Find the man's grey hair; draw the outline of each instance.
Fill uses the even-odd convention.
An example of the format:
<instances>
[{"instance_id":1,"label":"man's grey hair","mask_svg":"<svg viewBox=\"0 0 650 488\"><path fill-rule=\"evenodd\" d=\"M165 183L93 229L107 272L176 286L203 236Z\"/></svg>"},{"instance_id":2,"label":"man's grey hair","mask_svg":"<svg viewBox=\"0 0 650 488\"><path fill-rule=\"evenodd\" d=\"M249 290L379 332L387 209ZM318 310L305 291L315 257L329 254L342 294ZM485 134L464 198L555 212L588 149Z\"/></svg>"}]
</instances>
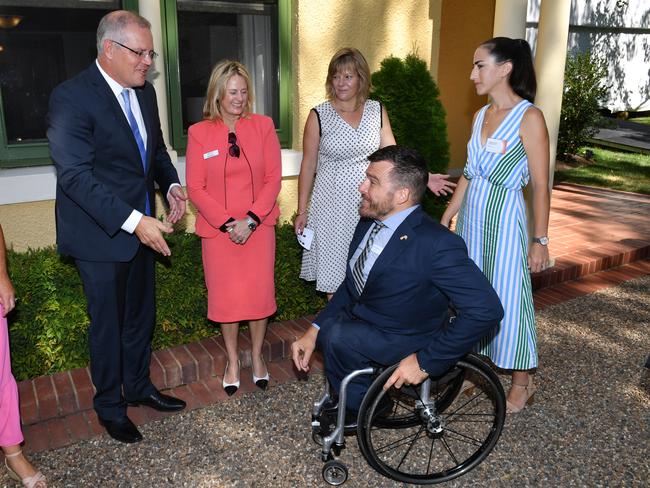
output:
<instances>
[{"instance_id":1,"label":"man's grey hair","mask_svg":"<svg viewBox=\"0 0 650 488\"><path fill-rule=\"evenodd\" d=\"M122 43L125 42L124 30L131 24L135 24L142 28L151 29L151 25L149 21L143 17L133 12L122 10L107 13L100 21L97 31L97 51L99 56L103 51L103 42L107 39Z\"/></svg>"}]
</instances>

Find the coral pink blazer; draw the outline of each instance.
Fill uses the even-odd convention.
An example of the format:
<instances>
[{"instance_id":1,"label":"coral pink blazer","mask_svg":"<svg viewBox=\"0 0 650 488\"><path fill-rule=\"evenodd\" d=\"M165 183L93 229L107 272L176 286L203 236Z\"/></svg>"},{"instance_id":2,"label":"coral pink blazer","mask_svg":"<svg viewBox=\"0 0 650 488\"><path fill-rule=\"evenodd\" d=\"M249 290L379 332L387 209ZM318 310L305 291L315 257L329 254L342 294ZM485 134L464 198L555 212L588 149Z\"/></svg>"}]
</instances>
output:
<instances>
[{"instance_id":1,"label":"coral pink blazer","mask_svg":"<svg viewBox=\"0 0 650 488\"><path fill-rule=\"evenodd\" d=\"M279 142L272 119L264 115L253 114L237 121L235 127L237 144L240 148L240 158L234 158L228 154L228 127L221 121L205 120L191 126L188 132L188 143L186 155L186 181L189 197L197 209L196 232L199 236L208 238L217 236L220 228L229 218L243 219L249 210L259 217L262 224L272 226L277 223L280 212L276 201L281 185L281 154Z\"/></svg>"}]
</instances>

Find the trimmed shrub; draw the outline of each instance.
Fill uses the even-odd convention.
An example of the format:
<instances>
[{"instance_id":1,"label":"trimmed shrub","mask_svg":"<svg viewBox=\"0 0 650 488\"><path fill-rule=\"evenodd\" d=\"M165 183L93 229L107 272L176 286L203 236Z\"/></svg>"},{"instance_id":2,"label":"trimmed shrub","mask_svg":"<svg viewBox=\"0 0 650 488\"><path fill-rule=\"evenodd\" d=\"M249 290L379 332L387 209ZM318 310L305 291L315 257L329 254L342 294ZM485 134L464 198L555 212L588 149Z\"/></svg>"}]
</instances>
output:
<instances>
[{"instance_id":1,"label":"trimmed shrub","mask_svg":"<svg viewBox=\"0 0 650 488\"><path fill-rule=\"evenodd\" d=\"M560 120L557 149L558 157L565 159L574 154L596 133L601 117L598 110L607 93L607 87L605 83L607 72L606 62L590 52L567 55L564 79L564 89Z\"/></svg>"},{"instance_id":2,"label":"trimmed shrub","mask_svg":"<svg viewBox=\"0 0 650 488\"><path fill-rule=\"evenodd\" d=\"M449 160L449 147L445 117L445 111L439 99L439 90L428 69L425 61L410 53L404 60L396 57L389 57L383 60L378 71L372 74L373 89L370 97L381 102L387 110L397 144L418 150L428 162L429 171L433 173L445 173ZM427 192L424 203L425 210L433 215L439 216L444 210L444 200Z\"/></svg>"},{"instance_id":3,"label":"trimmed shrub","mask_svg":"<svg viewBox=\"0 0 650 488\"><path fill-rule=\"evenodd\" d=\"M58 255L53 247L21 253L8 251L9 272L19 300L16 308L9 318L13 374L19 380L85 366L90 362L87 342L89 319L81 281L72 260ZM195 341L219 333L219 327L207 320L207 294L202 266L200 240L196 235L178 232L167 237L172 253L171 258L159 258L156 265L157 323L152 344L155 350ZM292 224L284 223L276 227L277 244L275 278L278 310L272 320L285 320L315 313L325 305L325 298L310 285L299 279L301 249L295 238ZM251 299L255 299L255 290L251 290Z\"/></svg>"}]
</instances>

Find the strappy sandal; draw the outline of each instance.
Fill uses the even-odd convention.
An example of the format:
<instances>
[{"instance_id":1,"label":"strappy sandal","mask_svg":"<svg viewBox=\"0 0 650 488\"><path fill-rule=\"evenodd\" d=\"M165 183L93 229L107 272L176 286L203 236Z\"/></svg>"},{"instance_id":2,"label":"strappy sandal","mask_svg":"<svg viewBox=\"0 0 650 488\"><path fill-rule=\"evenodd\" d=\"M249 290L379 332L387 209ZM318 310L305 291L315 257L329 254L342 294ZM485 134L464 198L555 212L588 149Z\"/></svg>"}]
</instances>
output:
<instances>
[{"instance_id":1,"label":"strappy sandal","mask_svg":"<svg viewBox=\"0 0 650 488\"><path fill-rule=\"evenodd\" d=\"M511 388L522 388L526 390L527 396L525 401L521 405L517 405L506 400L506 413L511 414L516 414L521 412L525 407L533 404L534 400L534 396L536 391L536 387L534 386L532 377L531 375L528 384L524 385L512 383Z\"/></svg>"},{"instance_id":2,"label":"strappy sandal","mask_svg":"<svg viewBox=\"0 0 650 488\"><path fill-rule=\"evenodd\" d=\"M17 452L9 454L5 454L5 466L7 470L10 477L14 480L22 483L23 487L28 488L47 488L47 482L45 476L39 470L32 476L21 479L15 471L8 466L7 459L16 457L22 454L22 449Z\"/></svg>"}]
</instances>

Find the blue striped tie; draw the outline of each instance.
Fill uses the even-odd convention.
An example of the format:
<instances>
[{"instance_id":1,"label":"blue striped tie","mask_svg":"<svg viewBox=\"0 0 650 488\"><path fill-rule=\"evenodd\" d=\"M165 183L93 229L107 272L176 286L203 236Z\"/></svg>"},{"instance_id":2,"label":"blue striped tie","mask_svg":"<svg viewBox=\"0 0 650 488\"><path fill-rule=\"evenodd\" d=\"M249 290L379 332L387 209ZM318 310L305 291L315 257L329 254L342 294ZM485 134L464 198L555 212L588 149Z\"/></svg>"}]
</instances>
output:
<instances>
[{"instance_id":1,"label":"blue striped tie","mask_svg":"<svg viewBox=\"0 0 650 488\"><path fill-rule=\"evenodd\" d=\"M365 285L365 281L363 274L363 269L369 253L375 238L378 233L385 225L379 222L375 222L365 246L354 265L353 270L353 279L357 290L360 295Z\"/></svg>"},{"instance_id":2,"label":"blue striped tie","mask_svg":"<svg viewBox=\"0 0 650 488\"><path fill-rule=\"evenodd\" d=\"M128 121L140 153L143 169L146 175L146 159L147 161L146 149L135 118L131 109L129 91L128 89L124 89L121 93L125 104L125 109ZM146 194L146 215L151 215L148 191Z\"/></svg>"}]
</instances>

